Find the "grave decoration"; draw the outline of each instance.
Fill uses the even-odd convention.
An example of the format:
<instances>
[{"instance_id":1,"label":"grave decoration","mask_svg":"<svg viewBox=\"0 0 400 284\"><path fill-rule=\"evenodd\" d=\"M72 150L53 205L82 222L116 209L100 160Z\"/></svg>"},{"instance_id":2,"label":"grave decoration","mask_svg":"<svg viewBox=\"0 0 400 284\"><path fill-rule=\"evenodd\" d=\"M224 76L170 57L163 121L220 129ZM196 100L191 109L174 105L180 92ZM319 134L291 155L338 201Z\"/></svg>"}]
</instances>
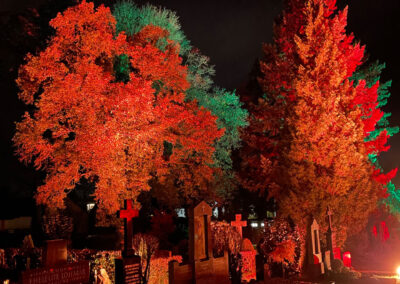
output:
<instances>
[{"instance_id":1,"label":"grave decoration","mask_svg":"<svg viewBox=\"0 0 400 284\"><path fill-rule=\"evenodd\" d=\"M249 282L252 280L256 280L256 256L257 252L254 248L250 240L246 238L244 238L242 242L242 247L240 253L242 261L242 273L241 277L242 281Z\"/></svg>"},{"instance_id":2,"label":"grave decoration","mask_svg":"<svg viewBox=\"0 0 400 284\"><path fill-rule=\"evenodd\" d=\"M343 255L343 265L346 267L351 268L351 256L350 252L346 251L348 252L344 252Z\"/></svg>"},{"instance_id":3,"label":"grave decoration","mask_svg":"<svg viewBox=\"0 0 400 284\"><path fill-rule=\"evenodd\" d=\"M141 276L140 257L135 255L134 256L133 243L133 230L132 219L138 216L139 214L138 210L133 209L133 204L132 200L125 200L125 209L119 211L118 216L124 219L124 248L122 253L122 257L115 259L115 284L123 284L121 283L129 284L139 284L141 281Z\"/></svg>"},{"instance_id":4,"label":"grave decoration","mask_svg":"<svg viewBox=\"0 0 400 284\"><path fill-rule=\"evenodd\" d=\"M177 262L171 262L169 266L169 283L180 284L188 284L194 283L198 284L207 283L207 284L212 283L226 284L230 283L229 276L229 266L227 252L221 257L214 257L213 252L213 246L211 234L211 222L212 208L204 201L199 203L196 207L189 209L189 263L180 266Z\"/></svg>"}]
</instances>

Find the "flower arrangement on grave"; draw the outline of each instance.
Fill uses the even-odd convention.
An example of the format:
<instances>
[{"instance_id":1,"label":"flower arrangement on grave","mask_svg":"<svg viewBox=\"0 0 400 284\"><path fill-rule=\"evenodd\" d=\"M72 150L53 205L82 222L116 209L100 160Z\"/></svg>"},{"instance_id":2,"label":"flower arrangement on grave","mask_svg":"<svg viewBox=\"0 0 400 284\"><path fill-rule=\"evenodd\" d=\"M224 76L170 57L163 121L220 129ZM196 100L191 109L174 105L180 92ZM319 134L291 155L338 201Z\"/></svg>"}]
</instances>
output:
<instances>
[{"instance_id":1,"label":"flower arrangement on grave","mask_svg":"<svg viewBox=\"0 0 400 284\"><path fill-rule=\"evenodd\" d=\"M263 239L259 246L260 252L271 266L275 263L280 263L287 273L292 274L300 272L301 248L301 239L300 234L297 228L289 223L286 219L277 219L265 223L263 235Z\"/></svg>"}]
</instances>

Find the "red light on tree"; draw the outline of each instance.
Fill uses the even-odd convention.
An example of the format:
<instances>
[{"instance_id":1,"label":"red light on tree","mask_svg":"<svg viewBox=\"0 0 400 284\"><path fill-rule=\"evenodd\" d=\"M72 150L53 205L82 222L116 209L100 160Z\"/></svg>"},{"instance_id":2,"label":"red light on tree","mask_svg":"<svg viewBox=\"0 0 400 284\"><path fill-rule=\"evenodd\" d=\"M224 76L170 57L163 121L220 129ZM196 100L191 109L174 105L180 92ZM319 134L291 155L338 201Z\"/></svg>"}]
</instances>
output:
<instances>
[{"instance_id":1,"label":"red light on tree","mask_svg":"<svg viewBox=\"0 0 400 284\"><path fill-rule=\"evenodd\" d=\"M350 252L344 252L343 255L343 263L345 267L349 267L350 269L351 265L351 256Z\"/></svg>"}]
</instances>

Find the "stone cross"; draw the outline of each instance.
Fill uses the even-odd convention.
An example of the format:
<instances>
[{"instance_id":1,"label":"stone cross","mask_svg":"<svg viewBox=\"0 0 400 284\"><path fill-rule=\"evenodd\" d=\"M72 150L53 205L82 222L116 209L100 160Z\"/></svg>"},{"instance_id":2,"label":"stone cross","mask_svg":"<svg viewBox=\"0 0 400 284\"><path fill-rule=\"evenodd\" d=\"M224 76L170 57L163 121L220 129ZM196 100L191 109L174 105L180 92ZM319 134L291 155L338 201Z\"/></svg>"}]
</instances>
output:
<instances>
[{"instance_id":1,"label":"stone cross","mask_svg":"<svg viewBox=\"0 0 400 284\"><path fill-rule=\"evenodd\" d=\"M132 219L138 216L139 215L139 211L135 209L133 209L133 203L131 199L127 200L125 200L125 209L119 211L118 217L124 219L124 253L126 256L130 256L134 254L133 249L132 240L133 242L133 228Z\"/></svg>"},{"instance_id":2,"label":"stone cross","mask_svg":"<svg viewBox=\"0 0 400 284\"><path fill-rule=\"evenodd\" d=\"M231 221L231 226L236 227L236 229L239 233L242 238L242 227L246 227L247 225L247 221L244 221L240 219L242 218L241 214L236 214L235 217L235 221Z\"/></svg>"}]
</instances>

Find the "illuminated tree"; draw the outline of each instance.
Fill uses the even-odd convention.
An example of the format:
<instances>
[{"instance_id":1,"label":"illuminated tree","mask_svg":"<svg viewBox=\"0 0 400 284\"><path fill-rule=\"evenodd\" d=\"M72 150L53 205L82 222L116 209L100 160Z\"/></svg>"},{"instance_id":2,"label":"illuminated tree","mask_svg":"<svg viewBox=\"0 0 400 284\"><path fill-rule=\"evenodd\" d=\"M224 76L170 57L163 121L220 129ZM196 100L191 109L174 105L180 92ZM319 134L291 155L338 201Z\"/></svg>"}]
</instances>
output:
<instances>
[{"instance_id":1,"label":"illuminated tree","mask_svg":"<svg viewBox=\"0 0 400 284\"><path fill-rule=\"evenodd\" d=\"M253 185L247 186L256 189L267 188L270 196L276 198L282 215L291 217L300 227L305 228L307 217L312 216L321 221L325 220L327 206L331 207L335 214L334 225L341 234L339 242L346 238L346 229L351 227L353 234L364 225L370 212L376 207L378 197L385 194L385 185L393 176L396 170L384 174L371 163L367 156L386 150L387 131L381 131L379 135L372 136L376 125L384 114L379 108L378 96L379 82L369 85L363 79L354 84L351 80L351 76L362 62L364 48L353 42L353 35L346 35L347 9L336 14L335 1L310 0L306 1L293 0L288 2L282 17L275 27L274 44L264 46L265 59L260 64L262 75L259 79L259 83L265 95L253 108L250 124L251 133L245 133L244 138L247 148L241 158L251 155L241 163L251 169L243 169L260 173ZM257 147L262 149L257 155ZM248 178L244 177L245 186Z\"/></svg>"},{"instance_id":2,"label":"illuminated tree","mask_svg":"<svg viewBox=\"0 0 400 284\"><path fill-rule=\"evenodd\" d=\"M201 54L199 50L193 48L181 29L178 17L175 12L162 8L155 7L151 5L138 6L132 2L121 2L114 6L113 13L117 22L116 26L117 32L125 32L128 36L132 36L144 27L148 25L156 26L168 31L168 35L163 40L158 40L155 44L160 50L164 50L167 42L179 47L179 53L184 59L183 63L187 68L187 79L190 85L185 92L185 101L196 101L200 106L210 110L212 114L218 117L217 124L219 129L225 129L224 135L214 143L215 149L213 160L213 168L215 169L212 180L203 178L196 167L176 164L171 169L168 176L161 181L157 179L152 181L152 194L160 201L170 207L182 206L182 204L194 199L217 199L222 202L230 198L234 184L234 177L232 171L231 151L239 147L240 143L239 128L246 126L247 112L243 109L238 97L234 92L230 92L213 86L214 67L209 64L209 58ZM129 70L129 66L121 60L121 70ZM196 185L193 181L197 181Z\"/></svg>"},{"instance_id":3,"label":"illuminated tree","mask_svg":"<svg viewBox=\"0 0 400 284\"><path fill-rule=\"evenodd\" d=\"M33 161L36 169L44 170L47 174L44 184L38 188L36 199L38 203L63 208L63 199L83 178L96 185L94 196L100 209L107 213L114 213L119 209L122 201L128 198L136 199L140 191L149 190L148 182L152 177L163 178L174 165L195 166L202 176L212 178L214 170L212 166L215 140L220 138L224 131L216 127L216 117L195 102L184 102L185 92L189 86L187 79L187 68L183 66L178 47L167 40L168 32L156 26L146 26L137 33L134 38L127 38L123 32L116 35L115 21L109 9L101 6L94 11L94 4L84 2L68 9L50 22L56 34L51 38L46 49L35 56L28 53L25 65L21 66L17 83L21 90L18 97L33 108L24 114L22 121L16 124L17 131L13 139L20 159L25 162ZM119 80L118 66L121 55L130 67L127 79ZM161 40L167 41L164 50L160 50L155 44ZM171 147L170 151L166 153L166 143Z\"/></svg>"},{"instance_id":4,"label":"illuminated tree","mask_svg":"<svg viewBox=\"0 0 400 284\"><path fill-rule=\"evenodd\" d=\"M382 167L379 165L378 156L381 151L388 150L390 146L386 146L385 144L388 138L399 132L399 127L390 127L388 120L392 113L383 113L381 118L376 124L375 130L370 132L365 140L371 144L371 153L369 153L369 158L379 173L383 171ZM351 79L356 83L364 79L368 87L372 87L379 81L381 73L385 67L385 63L381 64L378 61L365 67L359 68L353 75ZM393 183L388 179L386 179L386 192L387 198L382 199L382 203L389 206L391 212L397 214L400 212L400 197ZM391 81L379 84L377 93L378 95L377 104L374 108L380 108L386 105L390 96L389 88L391 87Z\"/></svg>"}]
</instances>

